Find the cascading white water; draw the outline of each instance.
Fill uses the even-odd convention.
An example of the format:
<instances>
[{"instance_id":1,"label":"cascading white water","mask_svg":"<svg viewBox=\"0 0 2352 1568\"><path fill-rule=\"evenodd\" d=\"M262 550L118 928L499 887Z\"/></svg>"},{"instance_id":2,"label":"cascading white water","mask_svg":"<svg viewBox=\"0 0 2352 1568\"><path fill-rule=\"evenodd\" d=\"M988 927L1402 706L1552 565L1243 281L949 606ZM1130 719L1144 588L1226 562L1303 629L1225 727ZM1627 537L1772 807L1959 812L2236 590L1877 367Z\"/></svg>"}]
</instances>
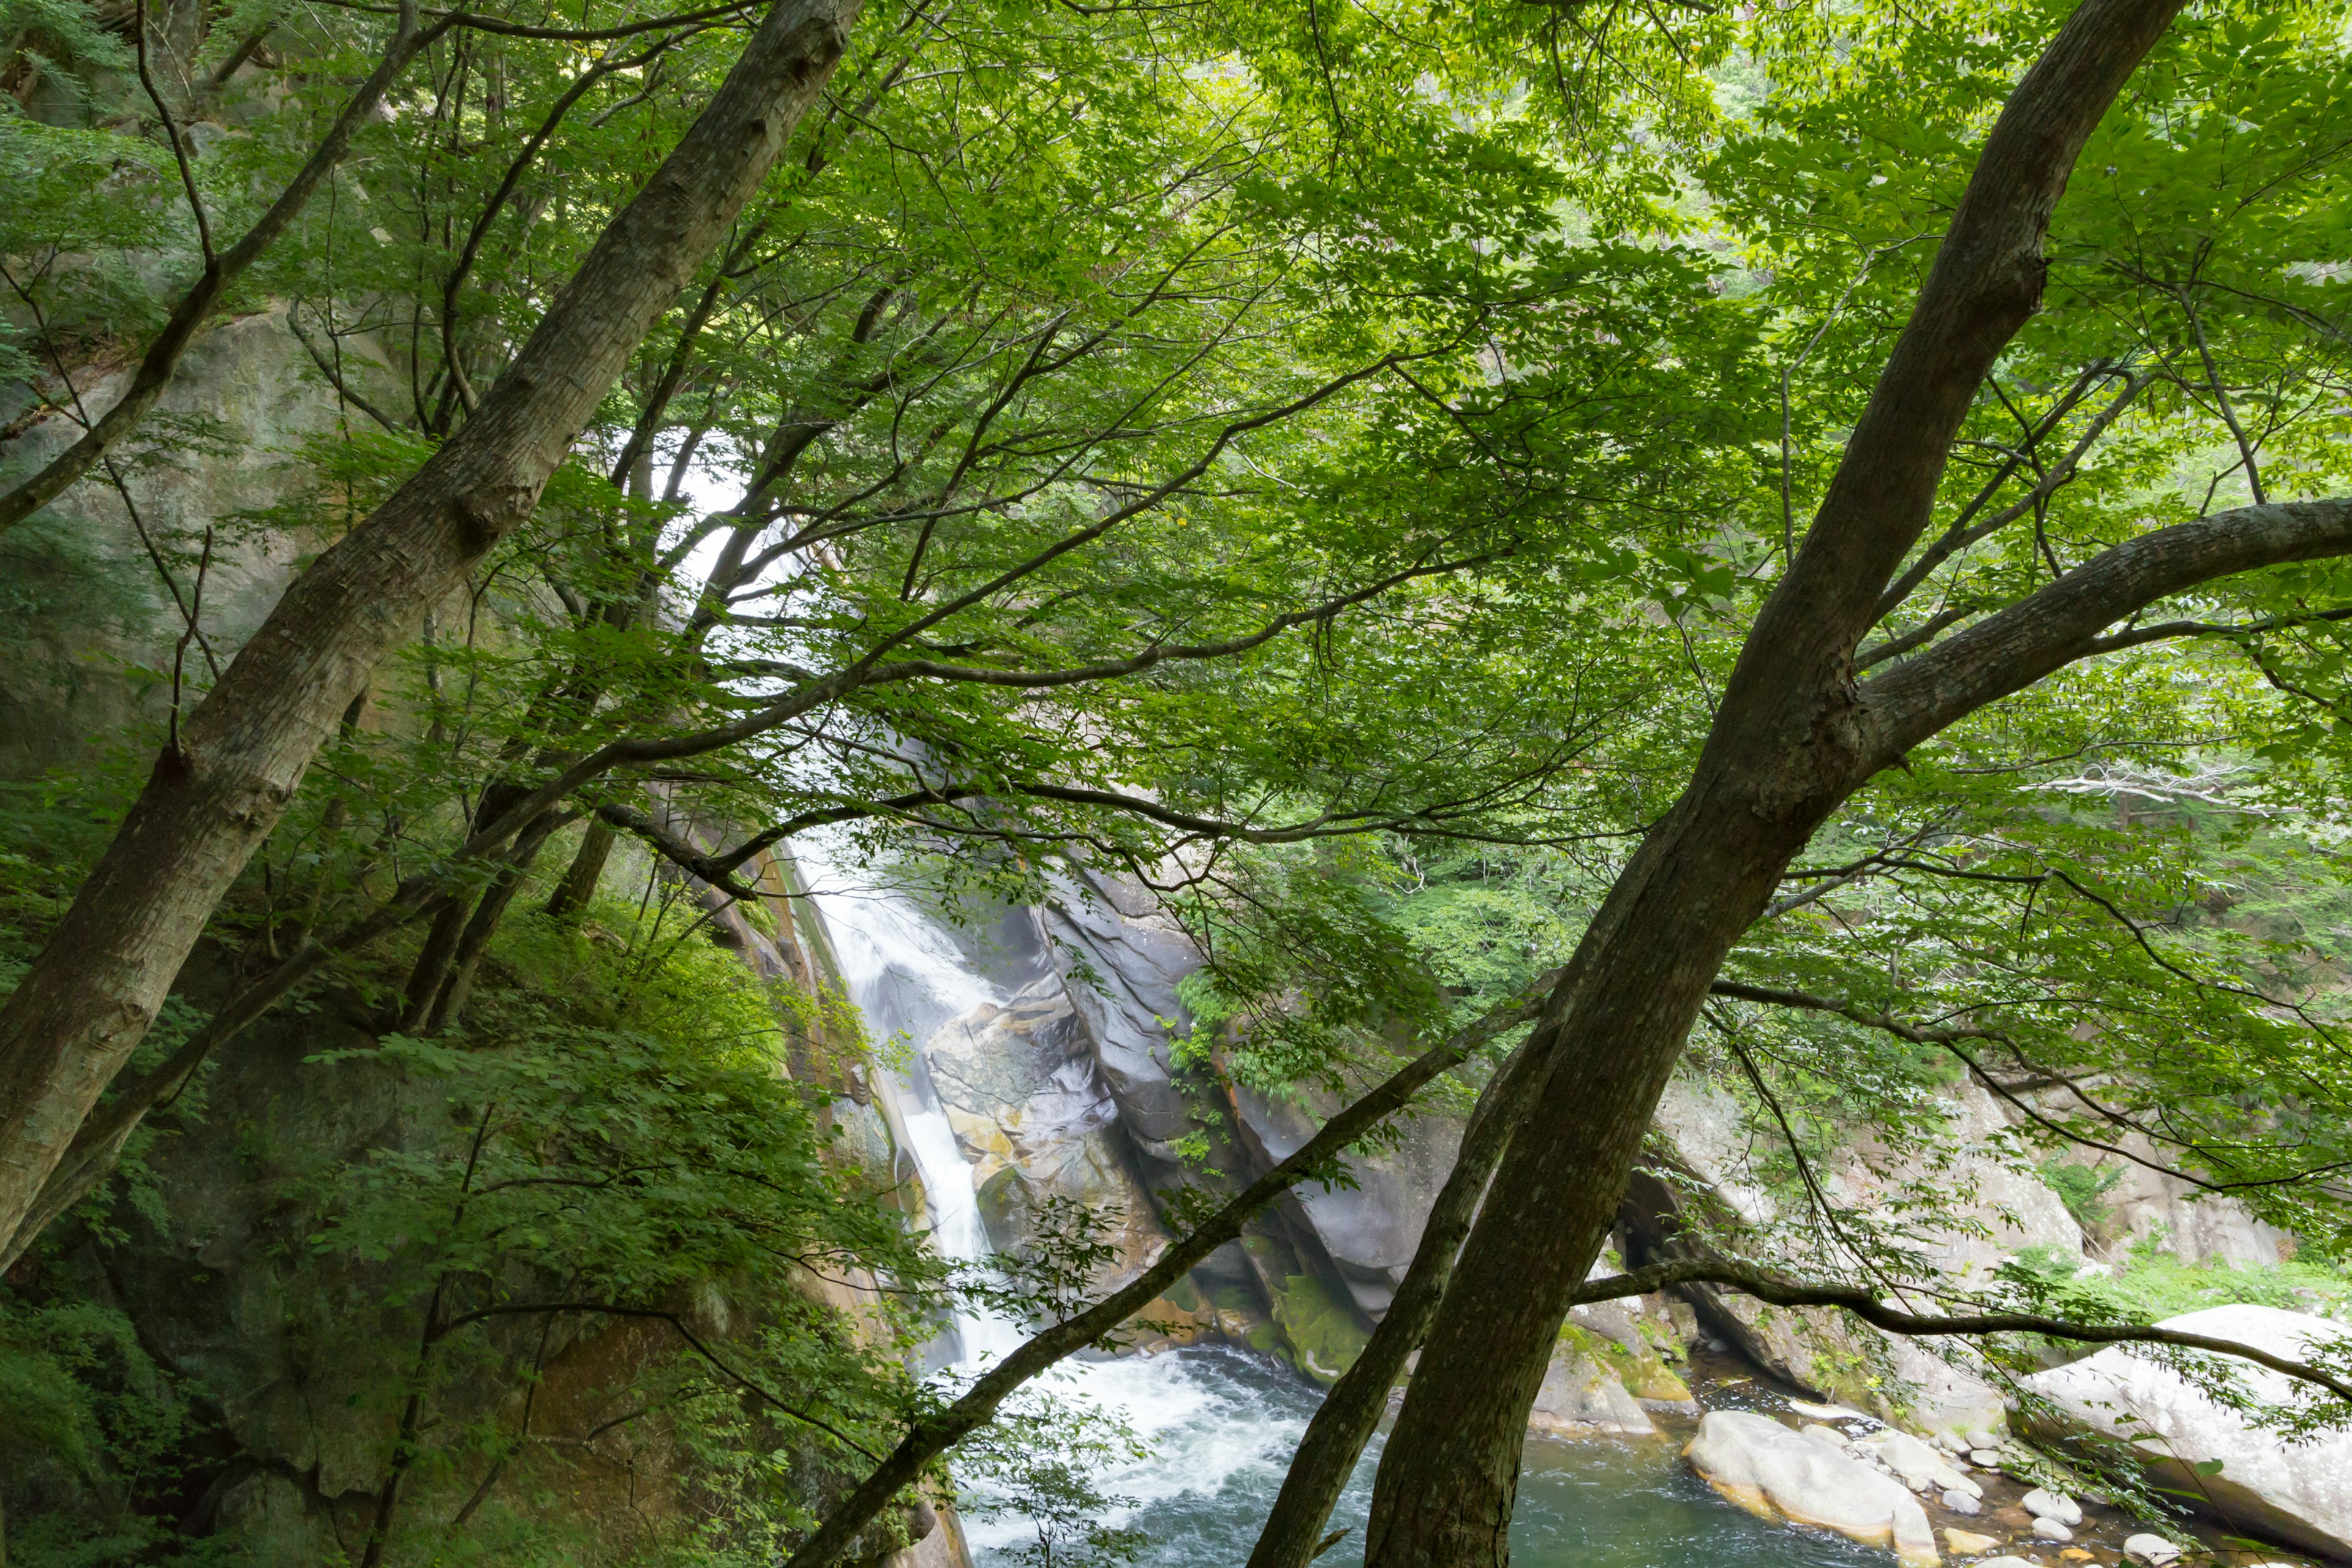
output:
<instances>
[{"instance_id":1,"label":"cascading white water","mask_svg":"<svg viewBox=\"0 0 2352 1568\"><path fill-rule=\"evenodd\" d=\"M1046 1377L1045 1393L1120 1419L1148 1447L1146 1458L1106 1463L1091 1478L1116 1502L1105 1522L1139 1531L1142 1544L1136 1568L1197 1568L1244 1561L1320 1393L1273 1359L1231 1347L1199 1346L1150 1358L1071 1361ZM1720 1500L1678 1461L1672 1440L1531 1445L1512 1531L1514 1561L1533 1568L1872 1568L1874 1554L1840 1538L1807 1535L1761 1522ZM979 1262L991 1255L973 1177L932 1085L922 1048L943 1026L984 1004L1004 1005L1008 994L977 970L941 924L903 894L877 886L805 842L795 847L851 997L877 1037L903 1035L916 1047L909 1068L877 1087L892 1097L905 1150L921 1174L938 1250L954 1261ZM966 1373L1009 1353L1024 1337L1021 1325L991 1314L964 1312L955 1317L953 1358ZM984 1505L964 1520L980 1568L1008 1561L1035 1536L1032 1521L988 1515ZM1330 1521L1351 1533L1322 1564L1359 1563L1378 1438ZM969 1500L985 1505L985 1487Z\"/></svg>"},{"instance_id":2,"label":"cascading white water","mask_svg":"<svg viewBox=\"0 0 2352 1568\"><path fill-rule=\"evenodd\" d=\"M877 1039L903 1034L914 1047L913 1062L886 1088L894 1095L906 1150L920 1174L937 1250L953 1262L981 1262L992 1252L978 1205L973 1167L964 1157L931 1083L921 1048L940 1026L984 1004L1003 1004L1005 993L977 973L944 929L902 893L858 884L816 846L795 847L850 996ZM1010 1354L1024 1337L1020 1325L994 1313L959 1310L954 1317L955 1362L967 1370Z\"/></svg>"}]
</instances>

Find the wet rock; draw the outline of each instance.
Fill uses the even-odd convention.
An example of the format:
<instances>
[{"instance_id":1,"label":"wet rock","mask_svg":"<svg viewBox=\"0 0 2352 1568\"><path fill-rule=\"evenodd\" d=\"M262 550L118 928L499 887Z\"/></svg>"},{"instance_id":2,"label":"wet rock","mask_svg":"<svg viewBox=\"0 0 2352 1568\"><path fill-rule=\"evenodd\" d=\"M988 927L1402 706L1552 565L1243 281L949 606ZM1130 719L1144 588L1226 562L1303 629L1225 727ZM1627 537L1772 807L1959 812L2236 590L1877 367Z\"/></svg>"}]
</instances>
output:
<instances>
[{"instance_id":1,"label":"wet rock","mask_svg":"<svg viewBox=\"0 0 2352 1568\"><path fill-rule=\"evenodd\" d=\"M2158 1568L2172 1563L2181 1555L2181 1549L2167 1539L2151 1533L2139 1533L2128 1537L2124 1543L2123 1553L2127 1560Z\"/></svg>"},{"instance_id":2,"label":"wet rock","mask_svg":"<svg viewBox=\"0 0 2352 1568\"><path fill-rule=\"evenodd\" d=\"M1586 1336L1567 1329L1557 1346L1528 1420L1530 1430L1554 1436L1573 1436L1598 1433L1647 1435L1656 1431L1652 1419Z\"/></svg>"},{"instance_id":3,"label":"wet rock","mask_svg":"<svg viewBox=\"0 0 2352 1568\"><path fill-rule=\"evenodd\" d=\"M1125 1160L1117 1131L1118 1110L1095 1068L1088 1039L1058 979L1049 976L1021 989L1003 1005L984 1004L941 1026L924 1046L925 1063L962 1153L973 1162L982 1216L993 1248L1014 1251L1028 1244L1047 1205L1057 1198L1079 1203L1094 1213L1118 1253L1108 1273L1130 1277L1164 1239L1148 1193Z\"/></svg>"},{"instance_id":4,"label":"wet rock","mask_svg":"<svg viewBox=\"0 0 2352 1568\"><path fill-rule=\"evenodd\" d=\"M1943 1491L1938 1500L1947 1510L1964 1515L1972 1516L1980 1512L1982 1505L1978 1497L1964 1491L1953 1489Z\"/></svg>"},{"instance_id":5,"label":"wet rock","mask_svg":"<svg viewBox=\"0 0 2352 1568\"><path fill-rule=\"evenodd\" d=\"M2073 1541L2073 1531L2068 1526L2057 1519L2047 1516L2036 1516L2032 1527L2032 1532L2037 1538L2062 1542Z\"/></svg>"},{"instance_id":6,"label":"wet rock","mask_svg":"<svg viewBox=\"0 0 2352 1568\"><path fill-rule=\"evenodd\" d=\"M2081 1507L2073 1498L2038 1488L2026 1492L2020 1504L2030 1513L2038 1518L2050 1518L2068 1526L2080 1525L2083 1518Z\"/></svg>"},{"instance_id":7,"label":"wet rock","mask_svg":"<svg viewBox=\"0 0 2352 1568\"><path fill-rule=\"evenodd\" d=\"M1957 1555L1976 1555L1990 1551L1999 1544L1997 1538L1955 1528L1947 1527L1942 1532L1948 1550Z\"/></svg>"},{"instance_id":8,"label":"wet rock","mask_svg":"<svg viewBox=\"0 0 2352 1568\"><path fill-rule=\"evenodd\" d=\"M1706 1415L1685 1454L1694 1468L1723 1495L1759 1516L1829 1529L1867 1544L1892 1547L1905 1563L1925 1565L1941 1562L1925 1510L1900 1483L1822 1442L1793 1431L1769 1417L1746 1412L1715 1411Z\"/></svg>"},{"instance_id":9,"label":"wet rock","mask_svg":"<svg viewBox=\"0 0 2352 1568\"><path fill-rule=\"evenodd\" d=\"M2170 1368L2116 1347L2024 1380L2026 1387L2052 1403L2082 1428L2130 1442L2160 1482L2198 1499L2239 1533L2272 1539L2323 1556L2352 1556L2352 1432L2336 1432L2291 1445L2211 1400ZM2346 1336L2343 1327L2322 1319L2265 1307L2234 1304L2167 1319L2161 1327L2246 1343L2279 1355L2307 1359ZM2242 1362L2234 1368L2257 1402L2286 1405L2298 1396L2289 1378Z\"/></svg>"}]
</instances>

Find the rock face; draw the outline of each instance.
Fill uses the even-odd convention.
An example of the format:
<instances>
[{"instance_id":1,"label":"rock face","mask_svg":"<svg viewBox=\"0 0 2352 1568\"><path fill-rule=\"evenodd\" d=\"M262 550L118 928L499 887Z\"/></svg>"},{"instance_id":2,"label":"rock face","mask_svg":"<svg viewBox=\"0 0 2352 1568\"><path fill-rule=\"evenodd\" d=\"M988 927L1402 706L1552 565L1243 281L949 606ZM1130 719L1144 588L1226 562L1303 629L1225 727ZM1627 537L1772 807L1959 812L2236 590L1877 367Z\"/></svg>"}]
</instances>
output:
<instances>
[{"instance_id":1,"label":"rock face","mask_svg":"<svg viewBox=\"0 0 2352 1568\"><path fill-rule=\"evenodd\" d=\"M1004 1005L986 1003L940 1028L923 1048L925 1065L962 1152L974 1164L981 1209L992 1246L1001 1251L1020 1251L1032 1237L1041 1207L1056 1197L1081 1203L1105 1223L1105 1239L1118 1248L1113 1273L1127 1277L1140 1269L1166 1236L1157 1223L1150 1195L1129 1163L1118 1131L1118 1111L1096 1068L1089 1037L1060 981L1050 976L1020 990Z\"/></svg>"},{"instance_id":2,"label":"rock face","mask_svg":"<svg viewBox=\"0 0 2352 1568\"><path fill-rule=\"evenodd\" d=\"M184 628L120 497L100 475L81 481L0 543L0 777L23 778L84 756L141 718L155 719L167 703L173 646ZM134 436L121 458L140 518L169 561L184 549L189 560L173 567L184 594L194 583L195 546L206 524L221 523L204 589L202 627L224 664L277 602L304 542L281 529L237 527L237 516L291 498L304 479L289 461L297 447L336 427L336 403L278 308L217 323L196 338L147 425L209 434L159 466L139 460L147 444ZM80 435L70 420L50 416L0 447L0 467L19 477L48 461ZM128 367L94 377L77 374L83 401L93 416L113 405L131 378ZM360 337L342 340L355 369L373 370L373 346Z\"/></svg>"},{"instance_id":3,"label":"rock face","mask_svg":"<svg viewBox=\"0 0 2352 1568\"><path fill-rule=\"evenodd\" d=\"M1899 1482L1849 1457L1827 1441L1796 1432L1766 1416L1747 1412L1709 1412L1685 1453L1693 1468L1719 1492L1759 1516L1829 1529L1869 1545L1891 1547L1906 1564L1935 1564L1942 1560L1924 1510Z\"/></svg>"},{"instance_id":4,"label":"rock face","mask_svg":"<svg viewBox=\"0 0 2352 1568\"><path fill-rule=\"evenodd\" d=\"M1657 1430L1645 1411L1611 1368L1580 1340L1564 1337L1552 1358L1529 1414L1529 1430L1549 1436L1576 1436L1602 1433L1647 1436Z\"/></svg>"},{"instance_id":5,"label":"rock face","mask_svg":"<svg viewBox=\"0 0 2352 1568\"><path fill-rule=\"evenodd\" d=\"M2128 1441L2168 1484L2197 1499L2241 1532L2270 1538L2323 1555L2352 1557L2352 1433L2339 1432L2307 1443L2287 1446L2274 1434L2249 1426L2240 1414L2218 1405L2170 1369L2117 1347L2027 1379L2024 1386L2052 1402L2084 1427ZM2305 1359L2315 1348L2347 1337L2345 1327L2315 1317L2258 1306L2233 1304L2167 1319L2161 1327L2246 1343L2279 1354ZM2296 1397L2290 1379L2263 1368L2239 1363L2246 1384L2262 1405L2287 1404ZM2195 1469L2218 1461L2219 1468L2209 1475Z\"/></svg>"},{"instance_id":6,"label":"rock face","mask_svg":"<svg viewBox=\"0 0 2352 1568\"><path fill-rule=\"evenodd\" d=\"M2001 1425L2003 1396L1958 1357L1949 1362L1918 1342L1882 1335L1832 1311L1769 1307L1731 1292L1694 1286L1689 1292L1710 1330L1790 1382L1938 1433ZM1822 1172L1833 1202L1866 1213L1904 1182L1930 1182L1955 1194L1946 1223L1924 1231L1925 1249L1944 1269L1965 1279L2029 1244L2081 1256L2083 1235L2054 1192L1987 1152L2004 1122L1998 1104L1971 1084L1949 1090L1945 1147L1931 1168L1920 1153L1860 1147L1846 1152ZM1629 1184L1623 1224L1635 1262L1700 1250L1709 1231L1769 1226L1781 1217L1778 1204L1752 1170L1753 1140L1732 1097L1685 1074L1671 1083L1654 1121L1653 1156Z\"/></svg>"},{"instance_id":7,"label":"rock face","mask_svg":"<svg viewBox=\"0 0 2352 1568\"><path fill-rule=\"evenodd\" d=\"M2123 1256L2137 1244L2155 1242L2187 1264L2219 1262L2233 1268L2275 1266L2291 1252L2286 1234L2258 1220L2234 1197L2200 1197L2191 1184L2141 1164L2107 1157L2099 1162L2103 1169L2119 1173L2116 1184L2105 1197L2106 1216L2097 1226L2100 1249L2109 1256ZM2118 1146L2155 1164L2163 1164L2162 1152L2138 1132L2124 1135Z\"/></svg>"}]
</instances>

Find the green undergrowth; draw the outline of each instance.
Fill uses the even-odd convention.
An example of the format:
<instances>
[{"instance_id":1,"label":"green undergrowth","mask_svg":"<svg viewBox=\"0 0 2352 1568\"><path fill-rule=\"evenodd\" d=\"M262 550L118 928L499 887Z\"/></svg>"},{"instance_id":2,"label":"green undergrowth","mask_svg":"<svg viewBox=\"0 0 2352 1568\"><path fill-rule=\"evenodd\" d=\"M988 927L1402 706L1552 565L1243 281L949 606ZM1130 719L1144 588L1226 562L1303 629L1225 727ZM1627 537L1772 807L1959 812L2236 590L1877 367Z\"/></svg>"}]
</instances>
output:
<instances>
[{"instance_id":1,"label":"green undergrowth","mask_svg":"<svg viewBox=\"0 0 2352 1568\"><path fill-rule=\"evenodd\" d=\"M81 1568L309 1559L363 1541L373 1522L350 1497L399 1487L383 1563L711 1567L775 1562L845 1489L866 1449L887 1447L919 1394L901 1358L927 1331L943 1280L867 1173L842 1155L830 1090L787 1074L814 1041L855 1057L863 1037L837 1003L761 982L693 916L608 901L569 927L533 913L509 920L461 1026L427 1039L381 1031L379 997L404 955L394 950L275 1015L224 1051L199 1089L155 1118L126 1174L45 1237L0 1289L0 1483L11 1568ZM276 1363L309 1384L303 1398L331 1409L344 1500L310 1495L253 1373ZM109 1278L156 1279L186 1273L187 1300L137 1291L115 1306ZM184 1340L190 1324L224 1340L223 1353L173 1363L152 1346ZM850 1321L835 1282L863 1278L897 1285ZM38 920L45 899L20 876L8 913ZM882 1551L909 1528L894 1510L869 1533ZM13 921L0 952L20 968L30 933ZM189 1237L217 1233L199 1261Z\"/></svg>"},{"instance_id":2,"label":"green undergrowth","mask_svg":"<svg viewBox=\"0 0 2352 1568\"><path fill-rule=\"evenodd\" d=\"M2048 1247L2029 1247L2003 1269L2004 1276L2052 1307L2090 1321L2153 1321L2216 1306L2251 1304L2352 1321L2352 1275L2324 1262L2290 1261L2273 1266L2235 1266L2218 1260L2187 1264L2152 1242L2135 1247L2118 1266L2086 1267L2068 1255Z\"/></svg>"}]
</instances>

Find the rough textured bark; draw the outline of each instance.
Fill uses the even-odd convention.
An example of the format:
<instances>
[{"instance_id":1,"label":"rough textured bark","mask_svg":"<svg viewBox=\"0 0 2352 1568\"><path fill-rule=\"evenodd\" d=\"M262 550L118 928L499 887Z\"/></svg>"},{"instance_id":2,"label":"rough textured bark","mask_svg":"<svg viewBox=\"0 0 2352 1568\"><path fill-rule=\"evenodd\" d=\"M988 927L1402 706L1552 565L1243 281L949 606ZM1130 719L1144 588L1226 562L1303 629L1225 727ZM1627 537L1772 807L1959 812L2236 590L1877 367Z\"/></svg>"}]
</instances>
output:
<instances>
[{"instance_id":1,"label":"rough textured bark","mask_svg":"<svg viewBox=\"0 0 2352 1568\"><path fill-rule=\"evenodd\" d=\"M559 921L572 921L583 914L600 885L618 831L599 818L590 820L572 859L547 905L547 913Z\"/></svg>"},{"instance_id":2,"label":"rough textured bark","mask_svg":"<svg viewBox=\"0 0 2352 1568\"><path fill-rule=\"evenodd\" d=\"M1362 1352L1329 1390L1296 1448L1279 1493L1248 1562L1247 1568L1305 1568L1323 1545L1325 1526L1413 1352L1420 1348L1442 1300L1459 1247L1468 1233L1489 1180L1526 1104L1534 1075L1528 1069L1530 1051L1524 1044L1489 1083L1466 1126L1454 1167L1432 1207L1405 1279ZM1516 1010L1520 1023L1541 1009L1537 1002Z\"/></svg>"},{"instance_id":3,"label":"rough textured bark","mask_svg":"<svg viewBox=\"0 0 2352 1568\"><path fill-rule=\"evenodd\" d=\"M1641 1138L1721 961L1818 825L1885 756L1852 679L1853 650L1874 619L1878 596L1927 522L1953 437L1995 356L2037 309L2043 272L2041 238L2083 142L2177 10L2179 0L2086 0L2021 81L1992 130L1906 327L1895 344L1800 553L1751 630L1685 794L1638 850L1586 932L1545 1036L1547 1074L1524 1131L1507 1153L1460 1258L1381 1462L1367 1542L1367 1568L1457 1568L1505 1563L1528 1413L1562 1320L1600 1247Z\"/></svg>"},{"instance_id":4,"label":"rough textured bark","mask_svg":"<svg viewBox=\"0 0 2352 1568\"><path fill-rule=\"evenodd\" d=\"M303 573L183 729L180 747L161 756L142 794L52 939L0 1015L0 1232L13 1233L98 1096L143 1036L205 922L278 818L341 712L383 657L412 635L428 607L454 589L467 569L521 521L650 327L730 228L840 58L860 0L779 0L709 106L643 190L613 221L474 418L373 515Z\"/></svg>"}]
</instances>

